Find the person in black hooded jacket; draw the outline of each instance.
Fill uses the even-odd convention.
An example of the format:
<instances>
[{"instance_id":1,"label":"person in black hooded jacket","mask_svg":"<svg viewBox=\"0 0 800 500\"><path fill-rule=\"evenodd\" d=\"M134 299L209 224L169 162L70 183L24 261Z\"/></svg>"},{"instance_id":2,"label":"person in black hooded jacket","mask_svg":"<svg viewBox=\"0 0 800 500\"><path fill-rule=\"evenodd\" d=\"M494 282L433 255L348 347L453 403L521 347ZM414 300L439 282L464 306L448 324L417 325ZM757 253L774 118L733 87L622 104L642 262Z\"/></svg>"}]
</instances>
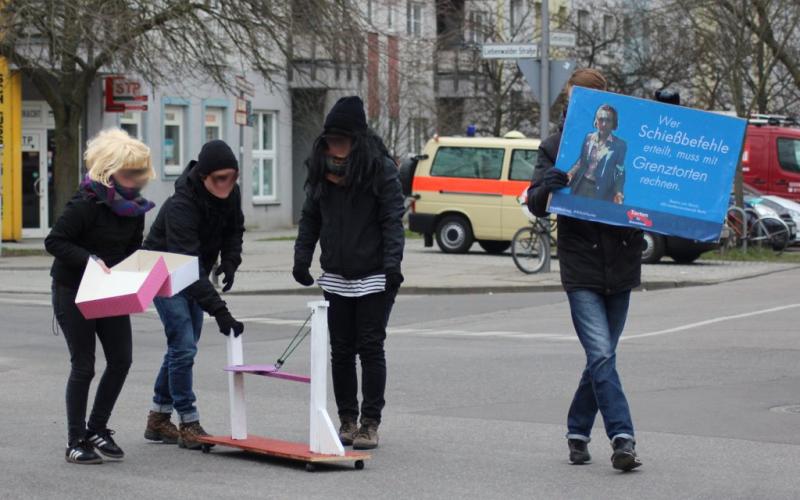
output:
<instances>
[{"instance_id":1,"label":"person in black hooded jacket","mask_svg":"<svg viewBox=\"0 0 800 500\"><path fill-rule=\"evenodd\" d=\"M340 98L326 117L323 134L317 139L307 165L306 198L303 207L295 246L293 276L301 285L310 286L315 282L309 271L317 241L321 247L320 263L323 270L319 283L329 304L328 319L331 341L332 379L341 424L339 436L343 444L359 449L375 448L378 444L378 428L385 403L386 367L384 344L390 311L403 278L401 270L404 243L403 198L397 167L380 138L368 129L362 101L358 96ZM357 427L359 413L357 393L356 353L361 360L362 384L361 428Z\"/></svg>"},{"instance_id":2,"label":"person in black hooded jacket","mask_svg":"<svg viewBox=\"0 0 800 500\"><path fill-rule=\"evenodd\" d=\"M175 181L175 193L164 203L144 243L144 248L197 256L199 261L199 280L171 298L156 297L154 304L164 325L167 339L167 351L155 383L153 405L148 417L145 439L178 444L183 447L197 450L201 445L196 438L207 434L201 426L192 388L192 369L203 322L203 311L214 317L222 334L228 335L232 332L237 336L243 332L243 324L235 320L210 281L209 276L218 257L220 261L216 274L224 274L222 291L226 292L232 287L236 270L241 263L241 258L244 223L238 179L238 161L229 146L219 139L204 144L197 161L191 161L180 177ZM169 419L174 408L178 412L181 427L177 430Z\"/></svg>"},{"instance_id":3,"label":"person in black hooded jacket","mask_svg":"<svg viewBox=\"0 0 800 500\"><path fill-rule=\"evenodd\" d=\"M74 302L89 258L94 259L106 272L138 249L143 238L144 214L155 206L141 196L140 191L155 176L148 147L119 129L108 129L101 132L89 142L85 154L88 172L74 197L70 200L45 240L45 249L55 257L51 270L53 306L56 320L61 328L69 350L71 369L66 390L66 400L68 427L68 444L65 457L68 462L80 464L101 463L102 459L96 452L110 458L121 459L125 454L112 437L114 431L107 428L111 413L125 382L132 360L132 336L130 316L126 315L86 320ZM85 419L90 386L94 373L96 339L101 343L107 364L98 386L88 424Z\"/></svg>"},{"instance_id":4,"label":"person in black hooded jacket","mask_svg":"<svg viewBox=\"0 0 800 500\"><path fill-rule=\"evenodd\" d=\"M634 431L629 407L616 368L616 348L626 320L631 291L640 284L643 235L641 230L614 226L557 215L558 232L557 247L562 285L567 293L574 327L585 352L587 361L568 413L566 434L572 464L582 464L591 460L587 445L597 411L601 413L613 450L611 460L614 468L627 471L642 465L635 451ZM572 180L567 173L554 168L562 135L561 130L542 141L528 194L528 208L537 217L546 216L550 193L568 186ZM607 83L602 74L592 69L578 69L567 83L567 95L575 85L606 91Z\"/></svg>"}]
</instances>

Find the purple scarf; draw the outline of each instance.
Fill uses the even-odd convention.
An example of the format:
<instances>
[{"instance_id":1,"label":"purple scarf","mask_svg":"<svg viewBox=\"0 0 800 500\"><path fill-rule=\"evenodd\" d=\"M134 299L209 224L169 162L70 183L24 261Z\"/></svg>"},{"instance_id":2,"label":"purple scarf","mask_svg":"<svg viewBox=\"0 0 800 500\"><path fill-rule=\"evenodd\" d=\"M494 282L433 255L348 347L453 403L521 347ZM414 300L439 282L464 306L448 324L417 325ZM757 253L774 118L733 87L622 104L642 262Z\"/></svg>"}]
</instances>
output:
<instances>
[{"instance_id":1,"label":"purple scarf","mask_svg":"<svg viewBox=\"0 0 800 500\"><path fill-rule=\"evenodd\" d=\"M106 204L117 215L127 217L136 217L144 214L155 206L154 203L142 197L139 189L125 188L121 186L115 186L112 179L112 187L110 188L96 181L91 180L87 174L81 183L80 189L88 199L95 199L100 203Z\"/></svg>"}]
</instances>

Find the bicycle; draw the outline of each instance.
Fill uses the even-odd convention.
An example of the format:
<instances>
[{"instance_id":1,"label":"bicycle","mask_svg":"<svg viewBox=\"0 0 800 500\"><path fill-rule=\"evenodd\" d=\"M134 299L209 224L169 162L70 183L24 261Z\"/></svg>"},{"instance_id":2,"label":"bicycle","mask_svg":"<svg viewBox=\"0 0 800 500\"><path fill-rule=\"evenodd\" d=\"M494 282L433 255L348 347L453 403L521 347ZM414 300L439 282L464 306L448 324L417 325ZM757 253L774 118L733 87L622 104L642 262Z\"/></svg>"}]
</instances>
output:
<instances>
[{"instance_id":1,"label":"bicycle","mask_svg":"<svg viewBox=\"0 0 800 500\"><path fill-rule=\"evenodd\" d=\"M748 245L768 246L779 255L783 252L790 242L791 238L790 230L786 222L779 218L770 216L760 216L755 209L749 207L743 208L729 207L725 223L730 230L730 235L725 244L725 248L742 247L746 250Z\"/></svg>"},{"instance_id":2,"label":"bicycle","mask_svg":"<svg viewBox=\"0 0 800 500\"><path fill-rule=\"evenodd\" d=\"M544 218L535 218L530 225L519 229L512 238L511 251L513 260L518 269L524 273L531 274L539 272L551 258L551 247L557 243L552 234L556 227L556 220L550 217Z\"/></svg>"}]
</instances>

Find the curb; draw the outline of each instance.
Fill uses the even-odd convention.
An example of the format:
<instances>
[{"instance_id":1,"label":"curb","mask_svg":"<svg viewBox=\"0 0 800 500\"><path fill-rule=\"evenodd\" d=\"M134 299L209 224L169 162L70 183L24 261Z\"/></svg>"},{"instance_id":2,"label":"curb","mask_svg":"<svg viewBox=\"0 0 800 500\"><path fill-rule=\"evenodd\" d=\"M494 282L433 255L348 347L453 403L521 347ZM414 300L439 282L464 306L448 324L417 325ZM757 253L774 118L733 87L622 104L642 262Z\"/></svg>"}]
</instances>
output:
<instances>
[{"instance_id":1,"label":"curb","mask_svg":"<svg viewBox=\"0 0 800 500\"><path fill-rule=\"evenodd\" d=\"M483 286L473 287L437 287L415 286L401 287L400 295L473 295L509 293L563 292L563 286L559 283L546 283L548 284ZM693 280L665 280L645 281L633 291L649 291L713 285L744 280L791 270L800 269L800 264L789 267L740 276L705 281ZM321 288L314 286L306 288L297 287L277 289L262 289L231 291L220 295L224 298L226 296L255 296L262 295L266 296L283 295L320 296ZM0 294L50 294L50 290L32 290L4 289L0 288ZM13 270L43 270L39 268L13 268Z\"/></svg>"}]
</instances>

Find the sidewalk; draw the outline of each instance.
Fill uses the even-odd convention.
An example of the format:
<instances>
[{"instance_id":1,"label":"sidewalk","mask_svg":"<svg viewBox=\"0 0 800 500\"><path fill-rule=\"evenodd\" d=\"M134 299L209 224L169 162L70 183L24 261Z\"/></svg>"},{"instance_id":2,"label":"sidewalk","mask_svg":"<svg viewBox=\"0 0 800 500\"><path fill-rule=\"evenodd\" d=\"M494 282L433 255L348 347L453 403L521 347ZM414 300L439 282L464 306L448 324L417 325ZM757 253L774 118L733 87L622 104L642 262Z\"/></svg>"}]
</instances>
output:
<instances>
[{"instance_id":1,"label":"sidewalk","mask_svg":"<svg viewBox=\"0 0 800 500\"><path fill-rule=\"evenodd\" d=\"M473 252L465 255L443 254L437 247L425 248L421 239L407 239L403 267L405 279L402 294L449 294L548 291L561 290L558 262L553 260L552 272L526 275L517 270L509 254L496 256L485 254L476 244ZM274 232L248 232L245 239L243 262L236 276L232 294L318 294L318 287L303 288L295 283L290 273L293 262L294 230ZM752 277L800 267L796 264L749 262L702 261L689 265L679 265L666 261L662 263L642 266L642 288L648 290L686 286L708 285ZM53 260L50 256L0 257L0 293L50 293L49 268ZM311 271L314 276L319 275L318 250ZM24 245L29 251L37 249L37 242L29 242Z\"/></svg>"}]
</instances>

